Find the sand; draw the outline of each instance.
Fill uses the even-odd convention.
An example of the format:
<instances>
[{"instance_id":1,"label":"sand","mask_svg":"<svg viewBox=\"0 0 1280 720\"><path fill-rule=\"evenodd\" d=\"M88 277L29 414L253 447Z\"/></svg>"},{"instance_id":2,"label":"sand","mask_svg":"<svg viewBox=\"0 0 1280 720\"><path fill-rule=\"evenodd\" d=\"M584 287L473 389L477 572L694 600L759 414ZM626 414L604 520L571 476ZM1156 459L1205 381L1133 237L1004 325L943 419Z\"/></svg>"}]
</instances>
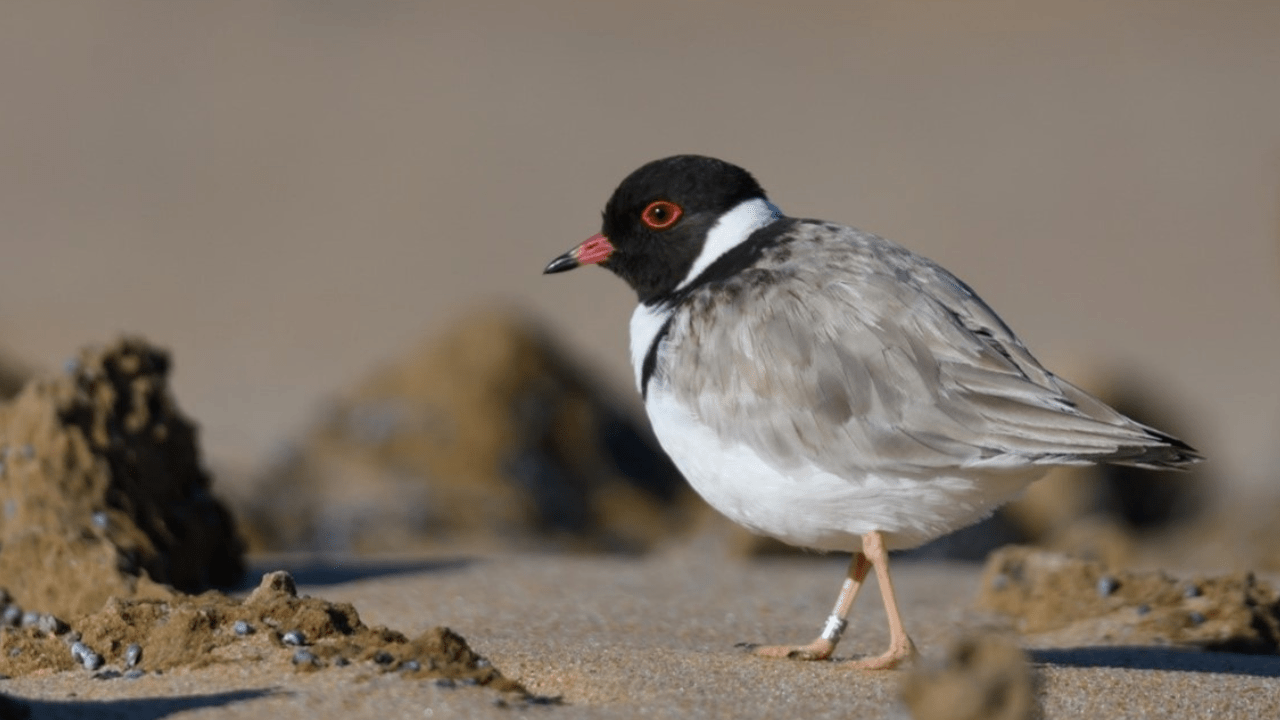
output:
<instances>
[{"instance_id":1,"label":"sand","mask_svg":"<svg viewBox=\"0 0 1280 720\"><path fill-rule=\"evenodd\" d=\"M901 692L911 672L855 673L830 662L769 661L745 655L734 643L808 641L824 618L844 567L839 558L813 557L747 561L735 559L714 543L693 543L644 559L516 555L292 562L301 592L355 605L366 623L387 624L411 636L442 624L462 635L474 650L537 696L560 697L560 704L543 706L488 688L452 686L379 672L368 662L311 672L276 664L219 664L136 679L93 680L86 670L4 680L2 692L30 705L34 717L156 717L183 708L185 717L364 718L389 717L778 717L909 717ZM973 609L980 574L974 565L901 563L895 570L905 616L928 672L945 663L954 642L976 634L998 633L1029 649L1035 706L1044 718L1103 717L1276 717L1280 712L1280 657L1143 647L1056 646L1013 635L1001 618ZM872 594L861 598L837 657L879 652L887 641L883 612ZM274 558L258 568L291 564Z\"/></svg>"}]
</instances>

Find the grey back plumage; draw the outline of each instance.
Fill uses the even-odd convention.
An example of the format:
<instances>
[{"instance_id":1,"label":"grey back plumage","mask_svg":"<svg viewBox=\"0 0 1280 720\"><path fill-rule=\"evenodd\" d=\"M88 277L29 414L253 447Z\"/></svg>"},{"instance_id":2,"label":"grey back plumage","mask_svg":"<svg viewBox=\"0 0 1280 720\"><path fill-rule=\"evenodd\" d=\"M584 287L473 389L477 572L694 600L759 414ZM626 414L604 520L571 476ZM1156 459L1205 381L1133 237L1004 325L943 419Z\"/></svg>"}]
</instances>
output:
<instances>
[{"instance_id":1,"label":"grey back plumage","mask_svg":"<svg viewBox=\"0 0 1280 720\"><path fill-rule=\"evenodd\" d=\"M1180 441L1134 421L1043 368L995 313L968 287L938 265L878 236L830 223L800 220L781 242L767 249L751 267L699 287L683 297L663 343L679 351L662 353L654 378L726 440L748 443L779 468L810 462L831 473L877 472L928 475L944 468L1024 469L1033 465L1075 465L1105 462L1149 468L1177 468L1200 459L1196 452Z\"/></svg>"}]
</instances>

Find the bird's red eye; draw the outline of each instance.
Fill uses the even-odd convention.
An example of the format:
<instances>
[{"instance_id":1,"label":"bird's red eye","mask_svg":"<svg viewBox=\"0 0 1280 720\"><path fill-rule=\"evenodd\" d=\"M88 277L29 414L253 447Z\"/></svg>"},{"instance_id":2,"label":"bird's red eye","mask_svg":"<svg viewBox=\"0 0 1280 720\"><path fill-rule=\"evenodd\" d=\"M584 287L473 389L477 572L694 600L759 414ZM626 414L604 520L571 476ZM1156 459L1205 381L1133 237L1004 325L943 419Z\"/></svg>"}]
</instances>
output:
<instances>
[{"instance_id":1,"label":"bird's red eye","mask_svg":"<svg viewBox=\"0 0 1280 720\"><path fill-rule=\"evenodd\" d=\"M641 215L642 222L652 230L664 230L674 225L683 214L682 209L674 203L662 200L658 200L650 203L644 210Z\"/></svg>"}]
</instances>

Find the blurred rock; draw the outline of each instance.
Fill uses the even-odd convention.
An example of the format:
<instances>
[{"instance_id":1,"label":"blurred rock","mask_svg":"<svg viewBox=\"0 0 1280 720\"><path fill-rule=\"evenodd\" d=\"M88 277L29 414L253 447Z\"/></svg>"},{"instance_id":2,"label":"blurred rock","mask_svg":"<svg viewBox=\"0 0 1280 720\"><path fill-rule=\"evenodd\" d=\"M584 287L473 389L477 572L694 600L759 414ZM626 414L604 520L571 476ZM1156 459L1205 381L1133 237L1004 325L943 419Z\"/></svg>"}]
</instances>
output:
<instances>
[{"instance_id":1,"label":"blurred rock","mask_svg":"<svg viewBox=\"0 0 1280 720\"><path fill-rule=\"evenodd\" d=\"M190 592L236 582L242 574L242 550L228 512L209 494L210 478L201 468L195 428L178 410L168 389L169 355L139 339L122 339L106 347L84 349L60 377L36 378L0 410L0 578L19 606L68 618L98 610L109 597L166 597L169 593L159 582Z\"/></svg>"},{"instance_id":2,"label":"blurred rock","mask_svg":"<svg viewBox=\"0 0 1280 720\"><path fill-rule=\"evenodd\" d=\"M996 634L963 638L952 644L942 665L916 667L906 675L903 685L903 699L915 720L1024 720L1033 716L1035 710L1033 678L1026 656L1015 644Z\"/></svg>"},{"instance_id":3,"label":"blurred rock","mask_svg":"<svg viewBox=\"0 0 1280 720\"><path fill-rule=\"evenodd\" d=\"M17 394L32 374L29 368L24 364L16 360L8 354L0 352L0 400L9 399Z\"/></svg>"},{"instance_id":4,"label":"blurred rock","mask_svg":"<svg viewBox=\"0 0 1280 720\"><path fill-rule=\"evenodd\" d=\"M1174 578L1160 571L1138 572L1108 570L1100 563L1020 546L1010 546L993 553L984 569L977 603L978 607L1013 617L1018 631L1067 644L1090 645L1177 645L1209 650L1252 653L1276 653L1280 648L1280 596L1270 585L1245 572L1214 577Z\"/></svg>"},{"instance_id":5,"label":"blurred rock","mask_svg":"<svg viewBox=\"0 0 1280 720\"><path fill-rule=\"evenodd\" d=\"M378 371L338 399L298 447L288 450L256 486L254 498L243 510L255 549L392 551L426 547L511 548L551 548L590 551L641 551L684 529L700 504L641 421L635 421L600 381L574 362L531 322L510 312L486 311L463 315L450 329L402 359Z\"/></svg>"}]
</instances>

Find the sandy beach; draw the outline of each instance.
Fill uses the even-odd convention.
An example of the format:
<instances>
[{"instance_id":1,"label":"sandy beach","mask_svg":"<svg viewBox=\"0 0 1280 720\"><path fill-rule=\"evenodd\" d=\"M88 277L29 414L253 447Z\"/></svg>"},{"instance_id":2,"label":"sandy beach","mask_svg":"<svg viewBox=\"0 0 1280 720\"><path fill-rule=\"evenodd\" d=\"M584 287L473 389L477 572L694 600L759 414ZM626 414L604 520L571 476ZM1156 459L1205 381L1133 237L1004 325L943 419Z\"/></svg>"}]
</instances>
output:
<instances>
[{"instance_id":1,"label":"sandy beach","mask_svg":"<svg viewBox=\"0 0 1280 720\"><path fill-rule=\"evenodd\" d=\"M53 1L0 7L0 249L0 396L0 433L0 718L714 717L1280 718L1280 560L1274 516L1280 505L1280 393L1272 361L1280 354L1280 6L1273 2L862 2L538 3L256 2L204 4ZM808 642L822 625L844 572L844 558L782 553L719 525L656 452L628 368L627 325L635 297L604 271L544 278L545 262L599 230L599 209L623 175L645 161L682 151L721 156L751 170L786 213L859 225L934 259L975 287L1050 368L1186 439L1209 459L1194 475L1124 494L1113 477L1058 477L1011 521L1021 535L979 530L975 562L948 561L955 547L893 564L906 623L922 656L912 667L882 673L751 657L737 643ZM1016 613L993 612L981 554L1008 539L1040 544L1027 569L1068 568L1061 592L1006 574ZM861 597L836 659L881 652L888 637L874 586ZM298 594L283 580L253 596L265 572L289 570ZM228 595L198 594L237 575Z\"/></svg>"}]
</instances>

